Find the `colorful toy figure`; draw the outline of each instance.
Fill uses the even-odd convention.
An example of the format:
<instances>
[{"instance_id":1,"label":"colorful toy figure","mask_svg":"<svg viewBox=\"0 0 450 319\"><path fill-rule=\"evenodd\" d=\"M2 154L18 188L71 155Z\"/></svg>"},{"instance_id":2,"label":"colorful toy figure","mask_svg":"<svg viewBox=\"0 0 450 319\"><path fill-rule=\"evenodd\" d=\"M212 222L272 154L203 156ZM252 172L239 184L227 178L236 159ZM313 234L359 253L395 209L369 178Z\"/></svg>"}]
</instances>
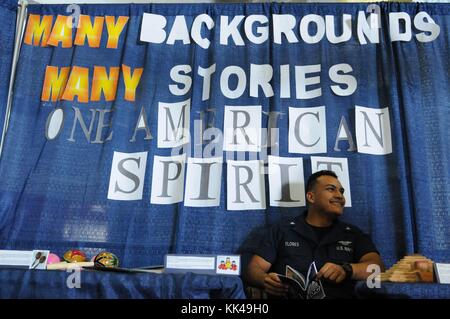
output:
<instances>
[{"instance_id":1,"label":"colorful toy figure","mask_svg":"<svg viewBox=\"0 0 450 319\"><path fill-rule=\"evenodd\" d=\"M221 260L221 262L219 266L217 267L222 270L227 269L225 268L225 264L224 260Z\"/></svg>"},{"instance_id":2,"label":"colorful toy figure","mask_svg":"<svg viewBox=\"0 0 450 319\"><path fill-rule=\"evenodd\" d=\"M234 272L235 271L237 270L237 266L235 261L233 259L231 268Z\"/></svg>"}]
</instances>

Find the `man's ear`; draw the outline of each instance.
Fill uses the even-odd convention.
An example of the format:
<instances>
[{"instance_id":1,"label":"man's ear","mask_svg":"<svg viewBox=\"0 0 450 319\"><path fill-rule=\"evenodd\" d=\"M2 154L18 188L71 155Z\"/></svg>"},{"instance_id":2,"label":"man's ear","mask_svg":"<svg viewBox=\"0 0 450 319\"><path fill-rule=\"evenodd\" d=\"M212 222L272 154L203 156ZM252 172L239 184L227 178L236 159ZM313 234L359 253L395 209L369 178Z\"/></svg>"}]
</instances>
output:
<instances>
[{"instance_id":1,"label":"man's ear","mask_svg":"<svg viewBox=\"0 0 450 319\"><path fill-rule=\"evenodd\" d=\"M306 200L311 203L314 203L315 198L315 194L311 191L310 191L306 193Z\"/></svg>"}]
</instances>

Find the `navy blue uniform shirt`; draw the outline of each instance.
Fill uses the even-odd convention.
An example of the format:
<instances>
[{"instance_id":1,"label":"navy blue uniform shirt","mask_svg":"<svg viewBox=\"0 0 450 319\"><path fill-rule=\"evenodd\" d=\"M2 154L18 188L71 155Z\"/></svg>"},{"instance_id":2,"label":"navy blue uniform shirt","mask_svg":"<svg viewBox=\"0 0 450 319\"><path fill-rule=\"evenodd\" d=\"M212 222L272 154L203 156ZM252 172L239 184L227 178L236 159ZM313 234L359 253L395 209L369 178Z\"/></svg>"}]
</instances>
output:
<instances>
[{"instance_id":1,"label":"navy blue uniform shirt","mask_svg":"<svg viewBox=\"0 0 450 319\"><path fill-rule=\"evenodd\" d=\"M318 271L325 263L330 262L338 264L347 263L358 263L361 257L370 252L378 252L375 246L369 236L365 234L357 227L337 220L334 221L327 234L319 241L313 227L308 224L305 219L306 213L293 219L276 224L271 227L268 234L263 238L255 253L267 261L272 264L270 272L285 274L287 264L306 276L310 263L315 261ZM347 280L339 284L328 282L322 279L322 282L327 298L349 298L354 297L354 282Z\"/></svg>"}]
</instances>

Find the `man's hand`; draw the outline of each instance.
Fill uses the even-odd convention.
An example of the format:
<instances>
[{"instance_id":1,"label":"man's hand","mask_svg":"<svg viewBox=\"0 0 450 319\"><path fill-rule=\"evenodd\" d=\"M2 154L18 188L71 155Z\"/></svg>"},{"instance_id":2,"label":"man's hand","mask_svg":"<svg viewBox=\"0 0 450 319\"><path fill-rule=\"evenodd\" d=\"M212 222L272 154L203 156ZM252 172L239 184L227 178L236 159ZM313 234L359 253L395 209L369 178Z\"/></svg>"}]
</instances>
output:
<instances>
[{"instance_id":1,"label":"man's hand","mask_svg":"<svg viewBox=\"0 0 450 319\"><path fill-rule=\"evenodd\" d=\"M346 278L346 274L343 268L339 265L332 263L329 262L324 265L320 270L317 275L318 280L319 279L323 278L337 284L341 282Z\"/></svg>"},{"instance_id":2,"label":"man's hand","mask_svg":"<svg viewBox=\"0 0 450 319\"><path fill-rule=\"evenodd\" d=\"M269 294L277 296L284 296L288 291L288 286L284 285L275 273L268 273L264 278L264 290Z\"/></svg>"}]
</instances>

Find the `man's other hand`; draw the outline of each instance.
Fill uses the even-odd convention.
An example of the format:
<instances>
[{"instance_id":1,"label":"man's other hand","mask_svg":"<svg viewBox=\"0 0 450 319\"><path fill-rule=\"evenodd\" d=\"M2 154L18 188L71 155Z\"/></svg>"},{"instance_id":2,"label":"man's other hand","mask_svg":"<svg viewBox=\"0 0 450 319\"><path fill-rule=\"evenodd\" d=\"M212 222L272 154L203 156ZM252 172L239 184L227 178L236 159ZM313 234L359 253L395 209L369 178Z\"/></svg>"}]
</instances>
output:
<instances>
[{"instance_id":1,"label":"man's other hand","mask_svg":"<svg viewBox=\"0 0 450 319\"><path fill-rule=\"evenodd\" d=\"M277 273L268 273L264 278L264 286L265 292L272 295L279 296L285 296L289 289L287 285L284 285L276 274Z\"/></svg>"}]
</instances>

